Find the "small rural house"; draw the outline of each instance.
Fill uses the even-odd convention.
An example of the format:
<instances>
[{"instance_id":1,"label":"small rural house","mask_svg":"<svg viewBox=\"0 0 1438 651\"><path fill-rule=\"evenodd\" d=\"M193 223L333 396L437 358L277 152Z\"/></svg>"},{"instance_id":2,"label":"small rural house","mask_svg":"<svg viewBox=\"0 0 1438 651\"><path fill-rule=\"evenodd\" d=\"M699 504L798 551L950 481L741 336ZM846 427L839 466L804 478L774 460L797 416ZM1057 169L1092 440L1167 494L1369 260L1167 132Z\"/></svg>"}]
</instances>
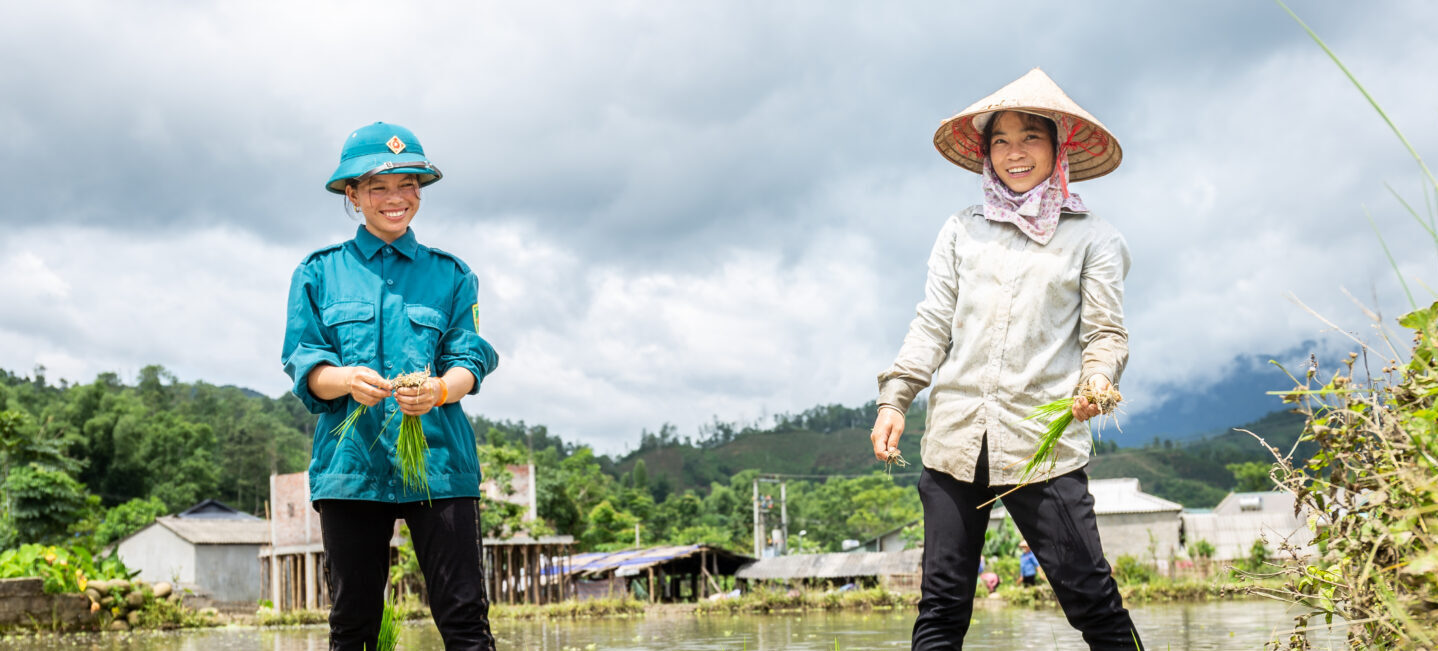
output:
<instances>
[{"instance_id":1,"label":"small rural house","mask_svg":"<svg viewBox=\"0 0 1438 651\"><path fill-rule=\"evenodd\" d=\"M1089 490L1093 496L1097 523L1106 558L1112 564L1118 556L1129 555L1144 561L1154 562L1161 573L1169 573L1169 560L1182 552L1183 547L1180 538L1180 515L1183 509L1180 504L1143 492L1137 478L1118 478L1114 479L1090 479ZM1007 515L1006 509L999 505L990 513L990 528L998 527Z\"/></svg>"},{"instance_id":2,"label":"small rural house","mask_svg":"<svg viewBox=\"0 0 1438 651\"><path fill-rule=\"evenodd\" d=\"M778 581L787 583L830 584L854 583L866 586L879 585L895 591L918 591L921 574L923 549L900 550L894 551L859 551L832 553L802 554L764 558L743 567L735 575L737 579L748 581Z\"/></svg>"},{"instance_id":3,"label":"small rural house","mask_svg":"<svg viewBox=\"0 0 1438 651\"><path fill-rule=\"evenodd\" d=\"M215 500L206 500L181 513L157 518L155 522L118 542L116 546L117 553L127 566L140 571L139 578L152 582L170 582L218 602L254 604L261 595L260 568L258 558L259 549L266 539L268 524L265 520L236 510Z\"/></svg>"},{"instance_id":4,"label":"small rural house","mask_svg":"<svg viewBox=\"0 0 1438 651\"><path fill-rule=\"evenodd\" d=\"M1189 545L1204 539L1215 547L1213 561L1230 561L1248 556L1255 541L1262 539L1271 553L1277 553L1280 543L1285 542L1296 548L1312 554L1313 532L1306 526L1306 516L1294 513L1295 497L1291 494L1279 491L1230 493L1212 511L1183 513L1181 517L1184 544Z\"/></svg>"},{"instance_id":5,"label":"small rural house","mask_svg":"<svg viewBox=\"0 0 1438 651\"><path fill-rule=\"evenodd\" d=\"M263 595L280 610L323 608L330 605L325 569L324 546L319 514L311 507L307 472L270 476L270 523L257 554ZM528 582L526 576L540 576L551 567L555 559L568 555L573 543L572 536L546 536L536 540L520 534L503 541L485 539L484 547L487 588L493 600L504 603L547 603L560 597L564 589L542 582ZM514 465L506 467L511 476L508 487L500 487L488 479L480 487L486 501L506 501L526 506L526 520L537 517L534 465ZM392 557L405 540L400 531L404 520L396 520L390 542Z\"/></svg>"}]
</instances>

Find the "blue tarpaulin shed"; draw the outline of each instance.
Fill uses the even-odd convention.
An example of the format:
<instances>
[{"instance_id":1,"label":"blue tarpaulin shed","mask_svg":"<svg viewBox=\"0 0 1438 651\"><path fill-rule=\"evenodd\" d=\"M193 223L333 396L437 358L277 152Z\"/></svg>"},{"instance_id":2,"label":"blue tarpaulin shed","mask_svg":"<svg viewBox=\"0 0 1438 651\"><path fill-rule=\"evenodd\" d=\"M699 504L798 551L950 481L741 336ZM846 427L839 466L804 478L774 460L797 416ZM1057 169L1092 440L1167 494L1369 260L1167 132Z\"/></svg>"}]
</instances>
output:
<instances>
[{"instance_id":1,"label":"blue tarpaulin shed","mask_svg":"<svg viewBox=\"0 0 1438 651\"><path fill-rule=\"evenodd\" d=\"M569 576L584 580L597 597L606 592L626 591L651 601L673 601L703 598L709 593L719 591L717 577L734 575L740 567L752 562L753 558L710 545L697 544L681 546L664 546L608 552L591 552L572 556L547 571L562 571ZM690 589L686 591L681 587L687 581Z\"/></svg>"}]
</instances>

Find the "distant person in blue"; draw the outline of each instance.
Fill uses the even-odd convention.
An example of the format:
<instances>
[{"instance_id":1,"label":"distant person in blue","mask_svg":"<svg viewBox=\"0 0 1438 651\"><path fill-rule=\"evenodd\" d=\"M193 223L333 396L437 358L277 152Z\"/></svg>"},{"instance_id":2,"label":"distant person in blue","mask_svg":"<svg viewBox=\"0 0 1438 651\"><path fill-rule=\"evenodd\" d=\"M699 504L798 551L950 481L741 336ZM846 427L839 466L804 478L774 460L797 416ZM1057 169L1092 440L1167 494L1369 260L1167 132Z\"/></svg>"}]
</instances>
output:
<instances>
[{"instance_id":1,"label":"distant person in blue","mask_svg":"<svg viewBox=\"0 0 1438 651\"><path fill-rule=\"evenodd\" d=\"M407 522L429 594L430 608L447 650L494 650L485 591L480 528L480 476L474 431L458 403L463 396L477 392L482 379L497 367L496 351L477 333L477 276L453 254L420 244L410 226L420 206L422 188L442 178L411 131L395 124L376 123L353 131L343 145L339 165L325 189L345 197L345 207L364 218L352 239L321 248L307 256L292 275L282 359L296 395L318 419L308 476L311 499L321 518L330 599L330 649L339 650L376 649L396 517ZM428 490L405 490L394 455L399 417L382 426L395 411L420 417L427 442ZM421 387L396 389L387 378L428 369L434 374ZM360 404L368 408L342 439L335 429Z\"/></svg>"},{"instance_id":2,"label":"distant person in blue","mask_svg":"<svg viewBox=\"0 0 1438 651\"><path fill-rule=\"evenodd\" d=\"M1027 541L1020 541L1019 548L1021 552L1020 561L1020 574L1023 586L1032 587L1036 585L1039 566L1038 560L1031 550Z\"/></svg>"}]
</instances>

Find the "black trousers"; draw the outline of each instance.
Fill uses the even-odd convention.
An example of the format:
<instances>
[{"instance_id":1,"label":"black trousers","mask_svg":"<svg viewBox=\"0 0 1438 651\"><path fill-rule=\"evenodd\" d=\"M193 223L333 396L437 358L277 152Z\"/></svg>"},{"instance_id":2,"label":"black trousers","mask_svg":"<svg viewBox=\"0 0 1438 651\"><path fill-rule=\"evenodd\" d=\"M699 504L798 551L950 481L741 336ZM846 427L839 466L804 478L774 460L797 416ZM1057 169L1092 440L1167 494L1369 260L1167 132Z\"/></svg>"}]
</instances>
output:
<instances>
[{"instance_id":1,"label":"black trousers","mask_svg":"<svg viewBox=\"0 0 1438 651\"><path fill-rule=\"evenodd\" d=\"M330 650L337 651L376 649L386 584L389 578L390 544L395 518L403 517L409 526L418 562L425 577L432 615L448 650L489 651L496 647L488 621L489 603L485 591L478 500L470 497L398 504L347 500L321 500L314 503L320 513L332 610L330 614Z\"/></svg>"},{"instance_id":2,"label":"black trousers","mask_svg":"<svg viewBox=\"0 0 1438 651\"><path fill-rule=\"evenodd\" d=\"M1092 650L1143 649L1136 630L1122 603L1111 569L1103 555L1086 473L1081 469L1050 480L1025 486L1004 497L1002 501L1023 536L1029 542L1071 625L1079 630ZM924 510L925 540L919 613L912 631L913 650L960 649L969 626L977 582L977 572L991 507L977 508L1009 487L988 487L987 447L980 454L974 483L962 482L945 473L924 468L918 486Z\"/></svg>"}]
</instances>

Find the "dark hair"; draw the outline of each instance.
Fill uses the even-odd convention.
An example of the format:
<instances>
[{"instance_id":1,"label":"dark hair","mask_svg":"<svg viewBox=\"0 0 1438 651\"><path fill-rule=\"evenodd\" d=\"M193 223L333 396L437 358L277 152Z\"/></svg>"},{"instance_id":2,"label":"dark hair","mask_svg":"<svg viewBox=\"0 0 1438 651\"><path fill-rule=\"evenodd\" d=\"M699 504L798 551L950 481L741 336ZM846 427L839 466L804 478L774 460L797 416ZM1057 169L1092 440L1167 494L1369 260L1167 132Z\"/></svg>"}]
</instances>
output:
<instances>
[{"instance_id":1,"label":"dark hair","mask_svg":"<svg viewBox=\"0 0 1438 651\"><path fill-rule=\"evenodd\" d=\"M1053 120L1041 115L1020 111L996 111L990 116L983 129L980 140L981 151L986 158L990 154L989 149L995 125L1003 114L1011 112L1017 114L1023 122L1025 127L1037 128L1041 127L1046 130L1055 149L1056 158L1058 151L1057 126Z\"/></svg>"}]
</instances>

